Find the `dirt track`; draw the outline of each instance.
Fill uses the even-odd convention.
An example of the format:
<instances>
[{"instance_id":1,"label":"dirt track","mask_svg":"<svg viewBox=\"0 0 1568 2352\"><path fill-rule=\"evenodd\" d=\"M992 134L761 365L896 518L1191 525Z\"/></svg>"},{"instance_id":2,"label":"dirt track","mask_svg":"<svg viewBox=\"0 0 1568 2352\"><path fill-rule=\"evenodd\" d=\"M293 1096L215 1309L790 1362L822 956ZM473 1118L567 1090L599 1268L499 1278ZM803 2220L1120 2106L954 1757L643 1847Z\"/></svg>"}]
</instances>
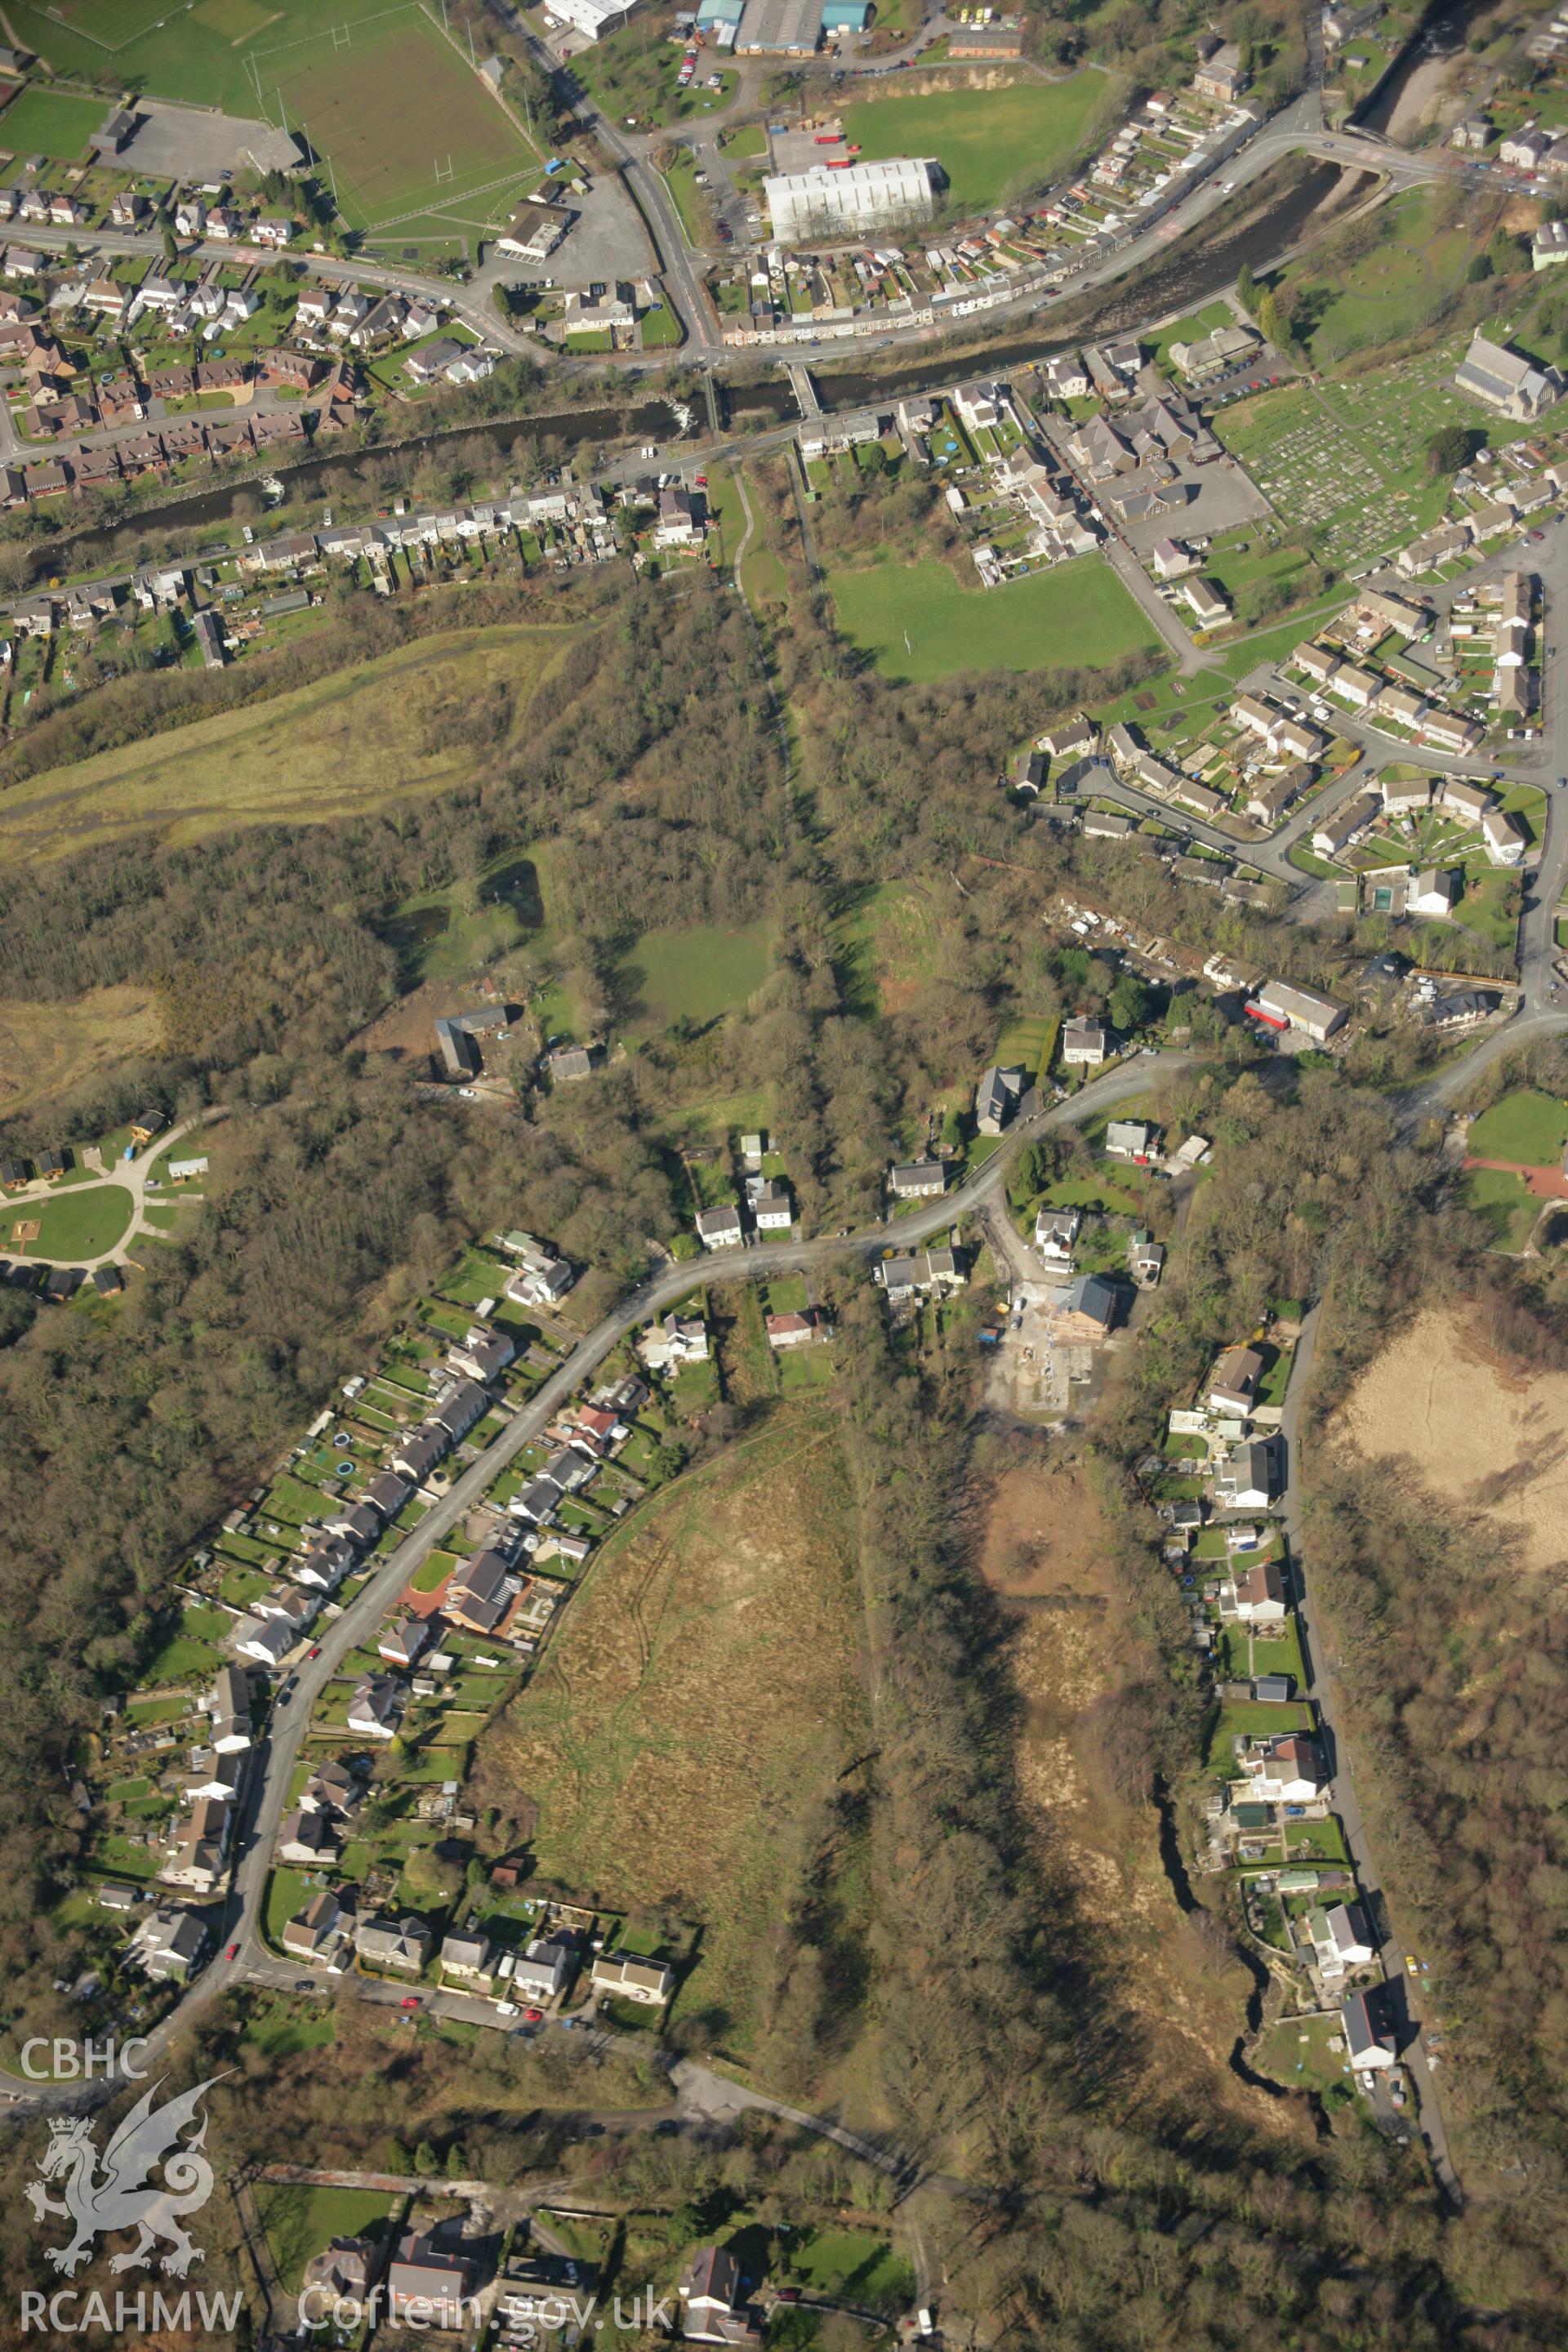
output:
<instances>
[{"instance_id":1,"label":"dirt track","mask_svg":"<svg viewBox=\"0 0 1568 2352\"><path fill-rule=\"evenodd\" d=\"M1408 1459L1421 1485L1450 1505L1478 1515L1514 1541L1521 1567L1537 1570L1555 1566L1568 1555L1568 1374L1545 1373L1531 1376L1501 1370L1458 1314L1428 1309L1390 1344L1356 1382L1339 1418L1339 1434L1366 1459Z\"/></svg>"}]
</instances>

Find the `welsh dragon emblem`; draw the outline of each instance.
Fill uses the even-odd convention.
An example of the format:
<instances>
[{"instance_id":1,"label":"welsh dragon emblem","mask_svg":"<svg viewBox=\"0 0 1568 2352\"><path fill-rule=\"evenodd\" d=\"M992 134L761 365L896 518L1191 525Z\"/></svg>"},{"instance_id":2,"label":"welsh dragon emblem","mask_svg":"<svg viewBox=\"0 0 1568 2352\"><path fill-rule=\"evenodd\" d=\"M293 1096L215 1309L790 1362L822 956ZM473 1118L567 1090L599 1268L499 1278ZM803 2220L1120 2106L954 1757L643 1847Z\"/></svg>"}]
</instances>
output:
<instances>
[{"instance_id":1,"label":"welsh dragon emblem","mask_svg":"<svg viewBox=\"0 0 1568 2352\"><path fill-rule=\"evenodd\" d=\"M110 2261L110 2272L152 2266L151 2257L160 2240L170 2243L161 2269L181 2278L205 2256L183 2227L183 2217L199 2211L212 2193L215 2173L202 2148L207 2126L205 2111L193 2138L182 2144L178 2136L196 2116L202 2097L216 2076L153 2109L156 2084L144 2094L117 2128L100 2161L89 2118L72 2116L51 2120L49 2143L38 2165L43 2182L63 2181L63 2198L51 2198L38 2180L27 2184L26 2193L39 2221L55 2215L73 2222L75 2233L68 2244L46 2250L48 2262L69 2277L91 2255L97 2236L132 2228L139 2231L138 2243ZM154 2184L148 2176L162 2163L163 2184Z\"/></svg>"}]
</instances>

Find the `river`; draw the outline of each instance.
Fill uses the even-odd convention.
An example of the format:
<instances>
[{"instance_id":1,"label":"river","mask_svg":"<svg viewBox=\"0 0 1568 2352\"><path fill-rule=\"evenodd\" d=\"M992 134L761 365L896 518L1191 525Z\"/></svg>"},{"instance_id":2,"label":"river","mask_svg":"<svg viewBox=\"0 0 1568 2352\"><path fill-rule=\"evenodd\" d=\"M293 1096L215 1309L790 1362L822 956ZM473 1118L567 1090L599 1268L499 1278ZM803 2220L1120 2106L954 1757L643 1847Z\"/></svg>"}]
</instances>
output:
<instances>
[{"instance_id":1,"label":"river","mask_svg":"<svg viewBox=\"0 0 1568 2352\"><path fill-rule=\"evenodd\" d=\"M1483 0L1432 0L1419 27L1385 79L1379 84L1368 104L1353 117L1359 127L1386 137L1412 78L1430 57L1452 51L1464 44L1471 23L1485 11Z\"/></svg>"},{"instance_id":2,"label":"river","mask_svg":"<svg viewBox=\"0 0 1568 2352\"><path fill-rule=\"evenodd\" d=\"M426 453L459 459L467 447L479 457L551 440L571 450L626 440L669 443L677 425L666 402L657 398L629 409L602 406L446 428L409 441L277 463L289 501L346 501L370 488L382 498L397 486L400 465L405 485ZM1127 275L1109 289L1092 321L1095 335L1118 333L1150 319L1200 306L1232 283L1243 265L1258 270L1295 243L1313 214L1337 193L1349 202L1364 175L1324 163L1315 167L1262 218L1247 221L1194 252ZM40 545L39 555L50 572L79 573L123 566L137 539L161 540L255 519L259 478L254 474L186 493L128 514L120 523L68 533ZM889 370L834 372L812 366L823 408L837 411L935 384L956 373L1005 369L1063 349L1042 324L1012 331L959 358L930 344ZM781 379L729 387L716 372L712 381L725 426L787 422L795 415L793 394Z\"/></svg>"},{"instance_id":3,"label":"river","mask_svg":"<svg viewBox=\"0 0 1568 2352\"><path fill-rule=\"evenodd\" d=\"M1147 320L1201 307L1233 283L1243 266L1259 271L1299 241L1311 215L1336 195L1342 208L1353 202L1372 175L1325 163L1316 165L1263 219L1247 221L1194 252L1144 269L1134 269L1110 288L1091 326L1094 337L1121 333ZM931 352L889 370L837 373L810 363L825 410L861 407L872 400L922 388L940 379L943 362ZM1047 357L1067 346L1042 324L984 347L956 362L959 374L1013 366Z\"/></svg>"}]
</instances>

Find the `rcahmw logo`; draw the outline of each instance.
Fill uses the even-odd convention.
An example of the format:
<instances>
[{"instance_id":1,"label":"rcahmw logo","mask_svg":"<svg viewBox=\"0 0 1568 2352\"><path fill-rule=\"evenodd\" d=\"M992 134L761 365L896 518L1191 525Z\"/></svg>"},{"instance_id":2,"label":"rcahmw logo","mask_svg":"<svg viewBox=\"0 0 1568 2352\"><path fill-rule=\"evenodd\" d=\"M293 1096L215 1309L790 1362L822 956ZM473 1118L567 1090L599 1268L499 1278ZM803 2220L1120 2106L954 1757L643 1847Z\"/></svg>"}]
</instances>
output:
<instances>
[{"instance_id":1,"label":"rcahmw logo","mask_svg":"<svg viewBox=\"0 0 1568 2352\"><path fill-rule=\"evenodd\" d=\"M100 2158L90 2120L79 2116L55 2117L38 2168L40 2179L26 2185L26 2194L39 2222L55 2217L71 2225L67 2242L46 2248L46 2259L68 2278L91 2258L100 2236L133 2229L137 2242L110 2260L110 2272L152 2268L162 2246L167 2248L156 2266L180 2280L205 2256L184 2228L185 2218L203 2209L214 2189L214 2170L204 2151L207 2117L200 2104L216 2076L153 2108L156 2085L146 2091L115 2131ZM113 2316L104 2295L61 2291L51 2296L26 2291L21 2299L23 2327L68 2334L90 2326L144 2329L191 2326L192 2303L199 2308L203 2327L234 2329L240 2296L116 2294ZM180 2137L193 2123L197 2126L187 2140ZM58 2183L61 2194L50 2195L48 2184Z\"/></svg>"}]
</instances>

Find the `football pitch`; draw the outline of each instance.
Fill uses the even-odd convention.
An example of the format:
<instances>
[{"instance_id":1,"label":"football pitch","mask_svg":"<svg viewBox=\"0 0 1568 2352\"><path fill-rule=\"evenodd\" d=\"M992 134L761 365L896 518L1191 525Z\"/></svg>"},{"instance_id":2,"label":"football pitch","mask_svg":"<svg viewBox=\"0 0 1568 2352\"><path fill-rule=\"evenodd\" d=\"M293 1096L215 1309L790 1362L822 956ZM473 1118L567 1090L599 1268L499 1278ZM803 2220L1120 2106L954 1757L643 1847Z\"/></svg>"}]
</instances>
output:
<instances>
[{"instance_id":1,"label":"football pitch","mask_svg":"<svg viewBox=\"0 0 1568 2352\"><path fill-rule=\"evenodd\" d=\"M268 121L309 139L324 166L330 161L341 210L351 227L374 231L465 199L535 170L542 159L473 70L465 43L445 37L437 12L412 0L10 0L16 38L40 52L56 73L98 77L109 68L149 96ZM103 102L29 88L23 98L80 111L88 135L103 115ZM73 118L70 147L43 135L27 142L46 152L80 152Z\"/></svg>"},{"instance_id":2,"label":"football pitch","mask_svg":"<svg viewBox=\"0 0 1568 2352\"><path fill-rule=\"evenodd\" d=\"M867 160L897 155L937 157L947 177L952 202L962 208L985 208L1001 202L1011 188L1043 182L1062 167L1086 136L1090 121L1107 112L1121 87L1110 75L1083 71L1052 83L1027 81L995 89L956 89L928 96L882 95L850 105L843 117L846 134Z\"/></svg>"},{"instance_id":3,"label":"football pitch","mask_svg":"<svg viewBox=\"0 0 1568 2352\"><path fill-rule=\"evenodd\" d=\"M181 0L91 0L90 6L76 0L76 5L65 5L53 11L79 37L114 53L141 38L160 25L165 16L178 12Z\"/></svg>"},{"instance_id":4,"label":"football pitch","mask_svg":"<svg viewBox=\"0 0 1568 2352\"><path fill-rule=\"evenodd\" d=\"M967 670L1036 670L1067 663L1100 667L1159 641L1142 613L1101 555L1087 556L990 590L961 588L948 566L936 561L838 570L826 580L842 631L888 677L921 684Z\"/></svg>"},{"instance_id":5,"label":"football pitch","mask_svg":"<svg viewBox=\"0 0 1568 2352\"><path fill-rule=\"evenodd\" d=\"M316 154L330 163L340 210L351 226L368 230L473 194L540 161L521 131L423 9L416 5L336 27L322 21L308 35L253 53L268 113L285 115L289 129L308 138Z\"/></svg>"}]
</instances>

